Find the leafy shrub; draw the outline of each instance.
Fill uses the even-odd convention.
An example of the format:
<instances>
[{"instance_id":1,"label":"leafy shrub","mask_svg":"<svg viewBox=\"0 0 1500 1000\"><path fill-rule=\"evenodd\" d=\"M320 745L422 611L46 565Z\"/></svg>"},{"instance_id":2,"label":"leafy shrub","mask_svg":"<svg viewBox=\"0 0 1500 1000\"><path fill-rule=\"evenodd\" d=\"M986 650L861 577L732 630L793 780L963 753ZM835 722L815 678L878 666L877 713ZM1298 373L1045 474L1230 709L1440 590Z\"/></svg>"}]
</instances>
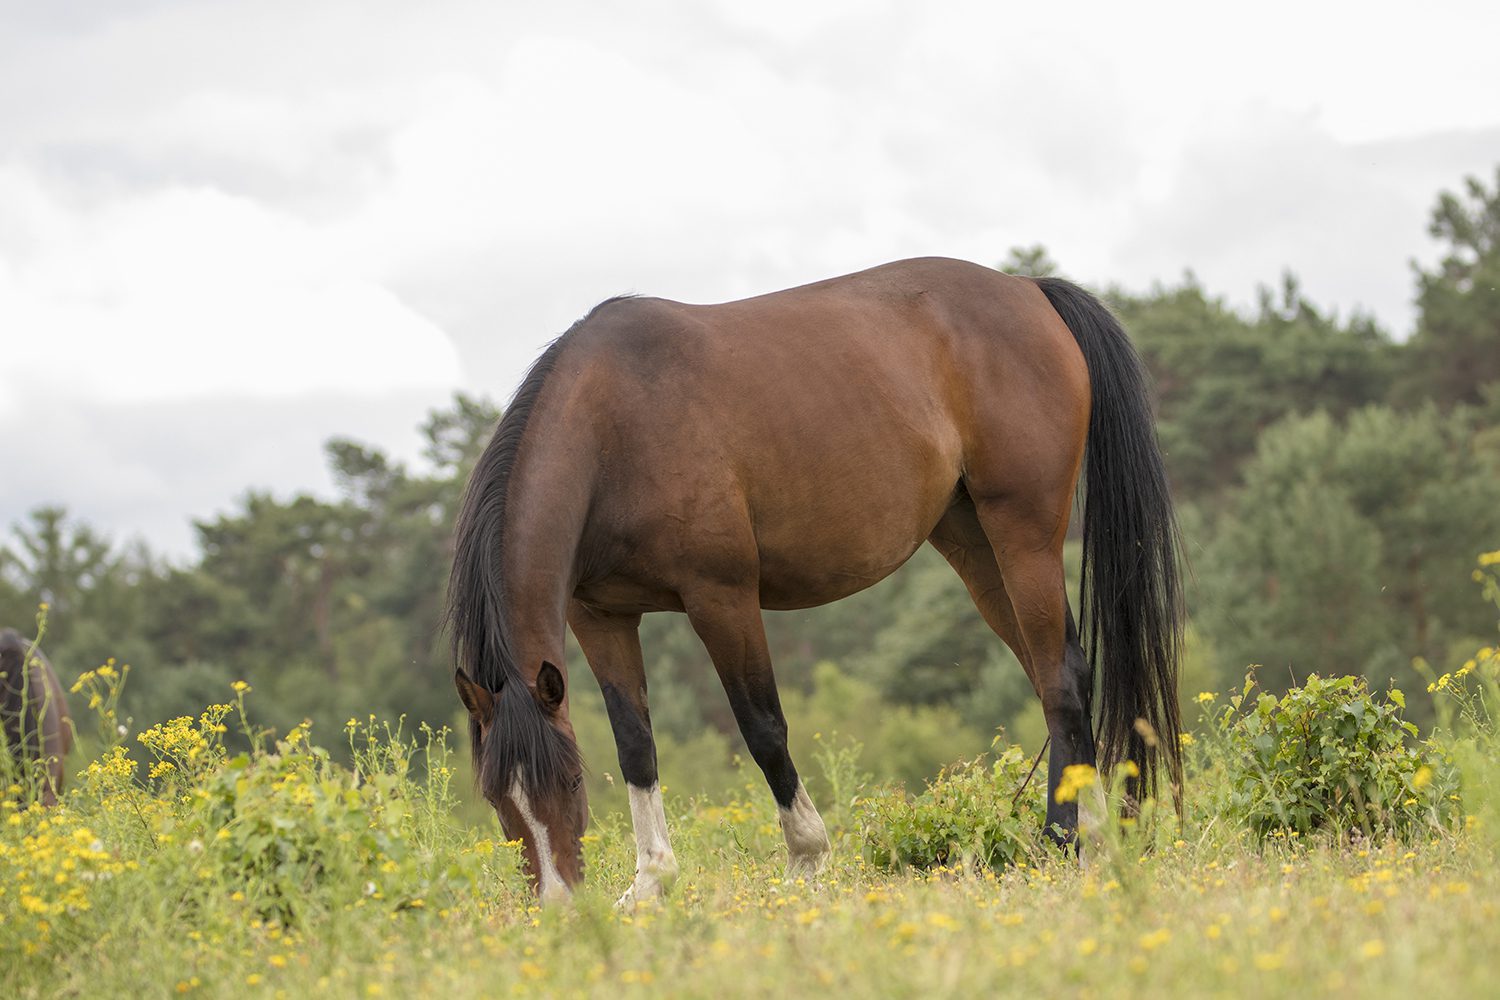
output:
<instances>
[{"instance_id":1,"label":"leafy shrub","mask_svg":"<svg viewBox=\"0 0 1500 1000\"><path fill-rule=\"evenodd\" d=\"M1396 688L1379 697L1371 693L1363 677L1322 678L1315 675L1280 698L1264 691L1253 700L1254 676L1218 715L1217 726L1227 742L1228 809L1258 837L1302 835L1325 829L1406 836L1424 827L1447 821L1458 777L1432 743L1414 744L1418 728L1401 717L1406 697Z\"/></svg>"},{"instance_id":2,"label":"leafy shrub","mask_svg":"<svg viewBox=\"0 0 1500 1000\"><path fill-rule=\"evenodd\" d=\"M0 787L0 927L0 964L21 958L49 962L54 950L107 935L113 922L159 918L165 908L184 932L220 940L239 939L259 928L305 928L330 913L367 909L385 919L417 919L499 893L513 899L529 899L515 848L481 839L454 820L453 770L446 730L406 736L399 727L349 721L346 731L352 765L343 765L310 741L306 722L274 740L245 721L246 683L234 682L234 699L151 727L130 740L150 761L145 767L129 755L116 709L128 670L108 664L84 674L75 686L99 717L102 746L53 810L24 804L19 786ZM223 743L233 725L251 749L234 754Z\"/></svg>"},{"instance_id":3,"label":"leafy shrub","mask_svg":"<svg viewBox=\"0 0 1500 1000\"><path fill-rule=\"evenodd\" d=\"M960 863L999 867L1024 855L1036 845L1044 810L1046 775L1040 769L1017 798L1033 762L1019 747L1006 747L988 767L982 758L945 769L914 799L902 789L887 787L860 801L856 815L865 858L878 867L889 869L909 866L923 869Z\"/></svg>"}]
</instances>

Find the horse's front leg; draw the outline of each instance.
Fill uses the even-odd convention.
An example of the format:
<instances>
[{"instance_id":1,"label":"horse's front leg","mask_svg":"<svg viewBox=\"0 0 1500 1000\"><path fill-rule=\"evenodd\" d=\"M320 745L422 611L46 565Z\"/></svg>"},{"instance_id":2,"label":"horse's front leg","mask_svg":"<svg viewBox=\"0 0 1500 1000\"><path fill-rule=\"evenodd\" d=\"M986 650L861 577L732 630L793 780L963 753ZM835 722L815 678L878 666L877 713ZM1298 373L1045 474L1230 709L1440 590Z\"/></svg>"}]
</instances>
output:
<instances>
[{"instance_id":1,"label":"horse's front leg","mask_svg":"<svg viewBox=\"0 0 1500 1000\"><path fill-rule=\"evenodd\" d=\"M621 774L626 783L637 848L637 863L634 881L617 903L625 908L662 896L676 878L678 868L668 834L646 697L646 683L638 629L641 616L617 616L591 610L575 601L570 607L569 622L600 685L616 742Z\"/></svg>"},{"instance_id":2,"label":"horse's front leg","mask_svg":"<svg viewBox=\"0 0 1500 1000\"><path fill-rule=\"evenodd\" d=\"M750 754L762 770L779 807L781 824L788 851L788 876L814 875L827 863L831 850L825 825L802 784L788 752L786 722L781 709L755 590L714 590L683 596L688 616L713 661Z\"/></svg>"}]
</instances>

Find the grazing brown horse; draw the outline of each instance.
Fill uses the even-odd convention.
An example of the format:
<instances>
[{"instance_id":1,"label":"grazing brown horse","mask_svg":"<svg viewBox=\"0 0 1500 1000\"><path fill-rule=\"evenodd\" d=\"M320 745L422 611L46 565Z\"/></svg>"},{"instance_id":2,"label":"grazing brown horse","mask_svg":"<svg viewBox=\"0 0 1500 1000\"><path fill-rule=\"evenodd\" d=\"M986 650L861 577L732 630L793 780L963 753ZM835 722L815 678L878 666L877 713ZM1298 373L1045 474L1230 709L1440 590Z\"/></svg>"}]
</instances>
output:
<instances>
[{"instance_id":1,"label":"grazing brown horse","mask_svg":"<svg viewBox=\"0 0 1500 1000\"><path fill-rule=\"evenodd\" d=\"M1049 789L1069 764L1138 763L1140 795L1152 792L1160 763L1175 787L1180 780L1176 668L1181 626L1175 524L1140 363L1120 326L1098 300L1065 280L1019 278L953 259L917 259L718 306L631 297L604 302L545 350L524 380L470 479L458 525L449 599L458 691L469 712L477 778L508 836L522 839L529 870L542 897L565 896L583 877L580 840L588 819L581 762L569 717L563 631L571 626L601 686L628 790L638 849L637 876L621 903L658 894L677 872L661 803L638 626L643 612L683 611L708 651L752 756L778 803L792 870L816 871L830 851L825 827L792 765L760 609L799 609L834 602L885 579L927 540L951 562L990 628L1015 651L1041 700L1051 741ZM1085 472L1083 640L1065 594L1062 548L1080 472ZM1048 798L1047 830L1064 844L1075 836L1078 806Z\"/></svg>"},{"instance_id":2,"label":"grazing brown horse","mask_svg":"<svg viewBox=\"0 0 1500 1000\"><path fill-rule=\"evenodd\" d=\"M8 628L0 631L0 741L0 750L21 773L16 776L35 780L21 782L24 787L35 787L40 801L45 805L54 805L63 788L65 757L72 745L73 733L65 695L50 664L45 657L15 630Z\"/></svg>"}]
</instances>

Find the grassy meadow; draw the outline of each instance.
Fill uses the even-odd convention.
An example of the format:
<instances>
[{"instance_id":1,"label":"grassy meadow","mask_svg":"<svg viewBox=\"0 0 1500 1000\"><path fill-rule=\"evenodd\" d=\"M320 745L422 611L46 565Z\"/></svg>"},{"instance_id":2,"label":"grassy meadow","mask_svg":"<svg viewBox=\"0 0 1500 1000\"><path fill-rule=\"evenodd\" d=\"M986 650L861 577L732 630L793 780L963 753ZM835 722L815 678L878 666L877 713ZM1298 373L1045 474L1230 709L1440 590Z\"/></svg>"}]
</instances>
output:
<instances>
[{"instance_id":1,"label":"grassy meadow","mask_svg":"<svg viewBox=\"0 0 1500 1000\"><path fill-rule=\"evenodd\" d=\"M1398 996L1433 988L1465 996L1495 991L1492 935L1499 897L1500 765L1489 707L1500 694L1500 654L1488 646L1429 683L1440 723L1426 734L1404 721L1405 692L1368 690L1361 680L1312 678L1280 698L1257 689L1183 694L1200 719L1184 741L1188 770L1182 818L1148 802L1138 816L1120 819L1120 789L1074 773L1068 792L1088 797L1097 815L1080 864L1041 845L1042 782L1020 787L1031 758L1000 743L986 759L953 767L924 792L893 789L858 771L855 748L830 733L803 770L835 840L834 862L815 880L786 881L774 806L757 773L742 768L717 797L668 797L669 822L682 874L665 901L620 913L612 902L631 880L635 850L621 791L602 798L586 840L589 882L570 907L539 909L519 868L519 853L477 809L452 735L351 718L341 733L262 729L250 684L238 683L200 714L128 733L116 719L126 668L108 663L77 678L74 696L89 706L87 745L61 806L29 805L28 775L13 768L0 805L0 964L8 995L660 996L1297 995ZM1500 610L1493 552L1475 575Z\"/></svg>"}]
</instances>

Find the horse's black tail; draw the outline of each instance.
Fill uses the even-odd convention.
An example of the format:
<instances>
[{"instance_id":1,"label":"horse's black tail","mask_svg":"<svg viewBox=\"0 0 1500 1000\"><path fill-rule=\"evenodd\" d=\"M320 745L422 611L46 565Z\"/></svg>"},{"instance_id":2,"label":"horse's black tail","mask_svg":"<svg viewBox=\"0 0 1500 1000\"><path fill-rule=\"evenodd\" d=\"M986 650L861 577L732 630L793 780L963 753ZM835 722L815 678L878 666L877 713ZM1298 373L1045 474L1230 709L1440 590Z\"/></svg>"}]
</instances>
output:
<instances>
[{"instance_id":1,"label":"horse's black tail","mask_svg":"<svg viewBox=\"0 0 1500 1000\"><path fill-rule=\"evenodd\" d=\"M1157 442L1144 367L1115 316L1093 295L1063 279L1041 278L1036 282L1073 334L1085 358L1092 385L1092 404L1085 458L1083 512L1083 568L1080 605L1084 646L1098 680L1097 755L1104 772L1126 759L1140 767L1140 784L1132 783L1141 797L1155 793L1159 767L1164 762L1175 802L1181 804L1180 716L1177 691L1178 665L1183 629L1183 605L1179 572L1179 536L1162 456Z\"/></svg>"}]
</instances>

